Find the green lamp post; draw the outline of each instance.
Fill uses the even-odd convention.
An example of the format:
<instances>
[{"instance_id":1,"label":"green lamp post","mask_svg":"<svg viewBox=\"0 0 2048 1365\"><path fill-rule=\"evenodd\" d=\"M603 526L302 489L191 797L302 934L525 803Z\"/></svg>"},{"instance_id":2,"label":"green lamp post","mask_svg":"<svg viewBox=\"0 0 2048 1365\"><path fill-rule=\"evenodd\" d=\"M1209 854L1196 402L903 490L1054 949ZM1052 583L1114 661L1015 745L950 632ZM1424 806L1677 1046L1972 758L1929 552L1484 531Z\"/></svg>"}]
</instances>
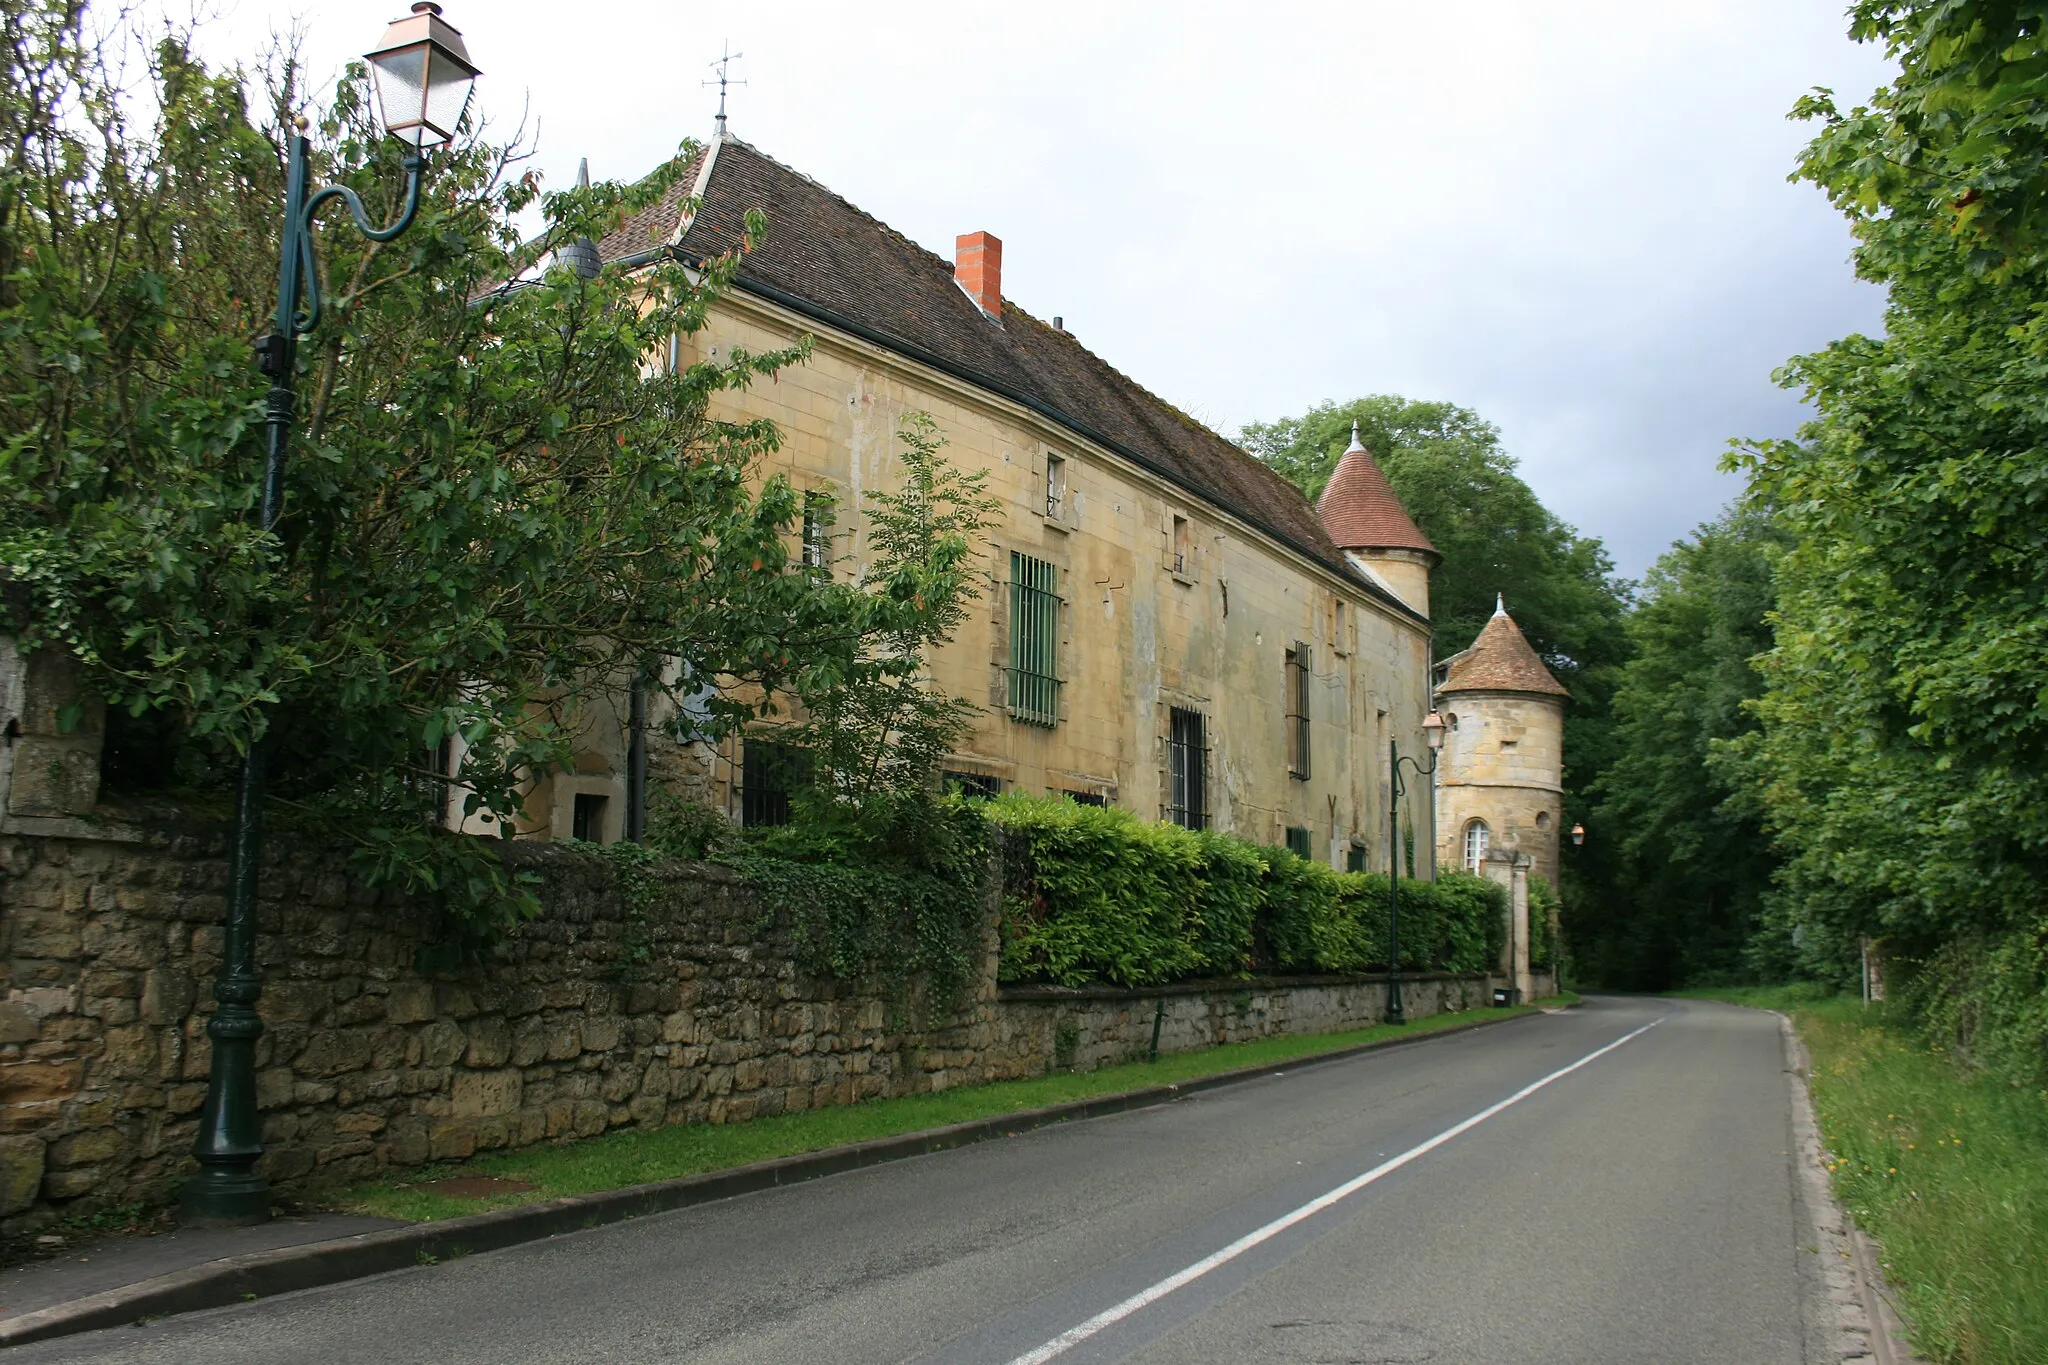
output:
<instances>
[{"instance_id":1,"label":"green lamp post","mask_svg":"<svg viewBox=\"0 0 2048 1365\"><path fill-rule=\"evenodd\" d=\"M273 530L281 510L284 470L295 406L294 380L297 339L317 326L322 311L311 227L316 214L331 200L345 201L358 230L374 242L390 241L408 228L416 215L428 149L448 143L462 119L478 69L470 62L459 32L441 18L439 5L424 1L389 26L378 49L367 54L386 131L407 144L405 204L397 220L384 227L373 225L360 198L346 186L331 186L308 193L310 142L298 131L290 139L278 299L274 330L256 345L258 366L271 380L266 403L266 460L258 515L264 532ZM264 1029L255 1007L262 989L256 966L256 906L268 745L249 746L238 783L230 857L228 909L221 964L213 991L217 1006L207 1026L211 1055L208 1088L192 1150L200 1168L181 1190L181 1221L190 1227L260 1224L270 1216L268 1184L254 1169L263 1151L256 1108L255 1046Z\"/></svg>"},{"instance_id":2,"label":"green lamp post","mask_svg":"<svg viewBox=\"0 0 2048 1365\"><path fill-rule=\"evenodd\" d=\"M1406 763L1418 778L1430 777L1436 770L1438 754L1444 741L1445 726L1439 714L1433 709L1424 718L1422 728L1430 754L1427 766L1399 755L1397 741L1390 741L1390 930L1388 996L1385 1018L1388 1023L1405 1024L1405 1013L1400 989L1399 912L1398 882L1401 847L1398 808L1403 789L1402 765Z\"/></svg>"}]
</instances>

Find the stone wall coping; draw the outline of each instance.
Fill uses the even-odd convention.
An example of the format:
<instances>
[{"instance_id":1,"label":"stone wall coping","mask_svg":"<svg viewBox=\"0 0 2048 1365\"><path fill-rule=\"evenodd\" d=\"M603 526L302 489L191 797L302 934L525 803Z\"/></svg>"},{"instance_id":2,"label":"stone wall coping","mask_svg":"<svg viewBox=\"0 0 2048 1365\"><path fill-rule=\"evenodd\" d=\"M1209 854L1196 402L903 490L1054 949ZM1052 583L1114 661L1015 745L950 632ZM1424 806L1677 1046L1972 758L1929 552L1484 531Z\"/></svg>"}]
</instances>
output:
<instances>
[{"instance_id":1,"label":"stone wall coping","mask_svg":"<svg viewBox=\"0 0 2048 1365\"><path fill-rule=\"evenodd\" d=\"M1238 978L1212 978L1139 987L1100 985L1073 987L1032 983L999 985L996 998L1000 1002L1080 1000L1134 1000L1204 994L1241 994L1266 990L1373 985L1384 984L1391 979L1387 973L1364 974L1261 975ZM1479 981L1490 979L1490 973L1410 972L1400 974L1402 982Z\"/></svg>"}]
</instances>

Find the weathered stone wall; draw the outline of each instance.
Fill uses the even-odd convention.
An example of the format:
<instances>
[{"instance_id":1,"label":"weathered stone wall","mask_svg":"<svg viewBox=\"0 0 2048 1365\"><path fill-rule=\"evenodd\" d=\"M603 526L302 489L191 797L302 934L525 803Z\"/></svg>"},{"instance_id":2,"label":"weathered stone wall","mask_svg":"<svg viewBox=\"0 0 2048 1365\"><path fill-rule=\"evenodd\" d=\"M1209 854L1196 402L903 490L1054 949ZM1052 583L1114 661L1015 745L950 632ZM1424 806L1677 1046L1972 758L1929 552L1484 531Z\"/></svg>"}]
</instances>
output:
<instances>
[{"instance_id":1,"label":"weathered stone wall","mask_svg":"<svg viewBox=\"0 0 2048 1365\"><path fill-rule=\"evenodd\" d=\"M513 844L507 854L543 876L545 914L462 963L432 970L442 938L420 910L354 883L339 855L307 852L277 838L262 879L258 955L265 978L257 1062L268 1176L283 1190L353 1180L383 1169L638 1125L728 1121L1125 1059L1149 1046L1155 996L1118 992L996 991L992 916L984 974L960 1017L906 1033L904 1010L795 969L785 932L727 869L678 863L658 871L667 893L646 917L628 914L607 861L561 845ZM124 837L0 835L0 1236L23 1233L64 1212L169 1196L186 1172L210 1055L205 1030L225 911L224 839L216 832L112 831ZM1382 1015L1381 982L1326 981L1170 988L1161 1049L1363 1025ZM1486 980L1427 979L1406 988L1411 1017L1483 1002Z\"/></svg>"}]
</instances>

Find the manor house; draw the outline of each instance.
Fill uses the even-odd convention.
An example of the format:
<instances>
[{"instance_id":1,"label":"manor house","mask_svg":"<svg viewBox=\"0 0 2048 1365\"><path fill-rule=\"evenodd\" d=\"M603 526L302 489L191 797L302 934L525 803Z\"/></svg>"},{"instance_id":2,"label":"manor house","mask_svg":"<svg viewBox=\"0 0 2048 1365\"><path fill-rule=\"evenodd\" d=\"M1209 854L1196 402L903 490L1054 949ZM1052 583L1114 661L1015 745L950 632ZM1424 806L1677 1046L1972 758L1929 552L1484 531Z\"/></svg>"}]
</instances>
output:
<instances>
[{"instance_id":1,"label":"manor house","mask_svg":"<svg viewBox=\"0 0 2048 1365\"><path fill-rule=\"evenodd\" d=\"M698 334L677 343L670 365L814 339L812 360L730 398L729 416L773 419L785 437L771 470L836 504L832 543L805 543L805 559L851 573L861 557L863 492L899 482L897 430L911 411L934 416L953 462L986 469L1001 504L976 615L930 663L936 683L982 708L973 736L948 762L948 779L980 792L1062 793L1198 828L1221 828L1350 868L1386 866L1389 740L1420 756L1430 696L1429 572L1438 558L1362 447L1348 452L1319 508L1241 449L1118 372L1053 319L1043 321L1003 294L1003 243L985 231L961 233L951 261L925 250L832 192L739 139L716 137L670 194L594 246L607 266L630 269L663 257L693 263L740 246L749 210L765 212L770 228ZM720 745L649 743L652 778L753 824L787 818L786 777L799 762L765 729ZM536 785L522 834L614 840L626 826L625 717L598 716L576 770ZM1425 782L1402 817L1422 877L1436 843Z\"/></svg>"}]
</instances>

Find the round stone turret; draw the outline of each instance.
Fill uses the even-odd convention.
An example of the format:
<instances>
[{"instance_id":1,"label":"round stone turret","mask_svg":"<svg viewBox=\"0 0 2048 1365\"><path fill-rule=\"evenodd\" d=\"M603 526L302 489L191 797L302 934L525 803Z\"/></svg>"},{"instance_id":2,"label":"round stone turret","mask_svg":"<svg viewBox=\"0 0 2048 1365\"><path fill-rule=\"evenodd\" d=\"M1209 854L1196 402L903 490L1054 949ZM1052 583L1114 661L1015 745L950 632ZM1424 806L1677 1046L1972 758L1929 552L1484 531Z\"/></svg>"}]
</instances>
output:
<instances>
[{"instance_id":1,"label":"round stone turret","mask_svg":"<svg viewBox=\"0 0 2048 1365\"><path fill-rule=\"evenodd\" d=\"M1488 852L1506 849L1530 855L1532 873L1557 884L1561 798L1563 722L1569 692L1550 672L1497 599L1497 610L1470 649L1443 661L1435 696L1447 728L1438 774L1438 865L1478 871Z\"/></svg>"}]
</instances>

